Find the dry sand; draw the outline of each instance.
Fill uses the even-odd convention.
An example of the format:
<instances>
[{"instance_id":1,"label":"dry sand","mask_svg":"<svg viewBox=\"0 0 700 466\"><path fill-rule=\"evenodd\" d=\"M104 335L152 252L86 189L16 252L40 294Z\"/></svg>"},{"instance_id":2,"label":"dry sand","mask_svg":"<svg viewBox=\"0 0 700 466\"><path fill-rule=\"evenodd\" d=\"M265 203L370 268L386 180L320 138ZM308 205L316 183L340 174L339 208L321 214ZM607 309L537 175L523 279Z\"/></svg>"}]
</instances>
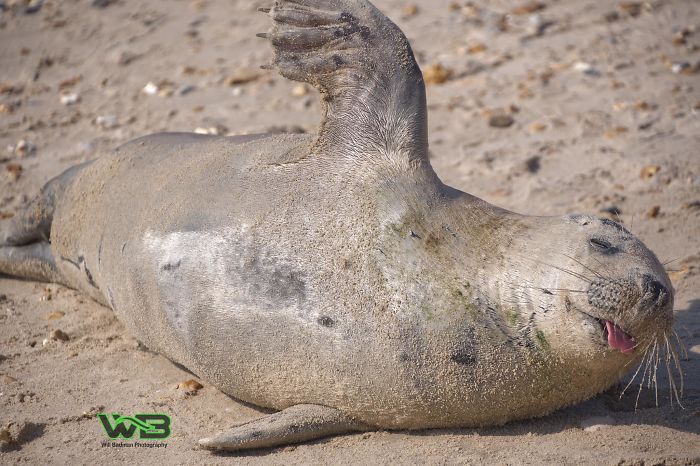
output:
<instances>
[{"instance_id":1,"label":"dry sand","mask_svg":"<svg viewBox=\"0 0 700 466\"><path fill-rule=\"evenodd\" d=\"M663 0L620 4L616 1L544 0L542 4L499 1L415 1L377 0L376 4L404 29L429 80L430 140L433 166L445 182L506 208L529 214L616 213L669 267L675 289L676 328L686 348L684 410L670 407L666 379L660 380L660 407L655 407L646 388L635 413L634 393L620 402L610 393L547 417L497 428L418 432L382 432L337 437L308 444L247 454L217 456L196 448L196 439L223 427L259 416L258 410L233 401L206 383L195 395L175 387L192 376L137 344L107 309L63 287L0 277L0 464L134 463L205 464L383 463L388 464L700 464L700 58L700 2ZM31 2L29 13L22 12L23 1L0 0L7 9L0 17L0 216L11 216L43 183L69 166L142 134L163 131L263 132L282 127L312 131L319 118L317 94L259 68L271 55L267 44L253 35L268 28L267 17L255 11L263 1L184 0L93 2L86 0ZM167 412L173 417L173 434L162 449L100 447L105 436L93 414L100 412ZM70 340L51 340L48 335L59 328ZM141 91L151 81L153 96ZM503 127L488 125L493 115ZM111 3L102 9L92 3Z\"/></svg>"}]
</instances>

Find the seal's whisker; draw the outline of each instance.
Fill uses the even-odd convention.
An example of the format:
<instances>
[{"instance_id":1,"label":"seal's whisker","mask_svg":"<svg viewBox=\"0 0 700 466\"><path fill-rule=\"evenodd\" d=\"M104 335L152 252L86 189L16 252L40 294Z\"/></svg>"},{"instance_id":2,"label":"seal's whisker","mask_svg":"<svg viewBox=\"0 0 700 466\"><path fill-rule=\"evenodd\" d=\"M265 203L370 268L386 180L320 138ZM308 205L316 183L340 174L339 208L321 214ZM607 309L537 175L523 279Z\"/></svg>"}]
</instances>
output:
<instances>
[{"instance_id":1,"label":"seal's whisker","mask_svg":"<svg viewBox=\"0 0 700 466\"><path fill-rule=\"evenodd\" d=\"M573 276L582 280L590 284L592 280L582 274L547 263L543 261L522 255L518 256L524 259L532 261L555 269Z\"/></svg>"},{"instance_id":2,"label":"seal's whisker","mask_svg":"<svg viewBox=\"0 0 700 466\"><path fill-rule=\"evenodd\" d=\"M671 354L667 343L667 350L665 358L665 362L668 380L669 388L669 398L672 409L673 407L673 387L672 383L673 377L670 368L670 362Z\"/></svg>"},{"instance_id":3,"label":"seal's whisker","mask_svg":"<svg viewBox=\"0 0 700 466\"><path fill-rule=\"evenodd\" d=\"M636 378L644 362L644 360L646 356L646 352L651 343L648 343L643 352L643 356L636 371L631 379L625 387L620 394L620 399L623 397L626 391L632 384ZM634 360L630 360L625 366L633 361Z\"/></svg>"},{"instance_id":4,"label":"seal's whisker","mask_svg":"<svg viewBox=\"0 0 700 466\"><path fill-rule=\"evenodd\" d=\"M561 254L573 261L574 261L580 265L585 269L591 272L599 278L604 279L602 278L606 278L596 271L583 264L583 263L573 257L566 254L567 253L563 253Z\"/></svg>"},{"instance_id":5,"label":"seal's whisker","mask_svg":"<svg viewBox=\"0 0 700 466\"><path fill-rule=\"evenodd\" d=\"M562 288L554 288L534 286L519 285L514 283L510 283L510 285L517 287L528 289L535 289L540 290L546 292L551 292L555 291L557 292L564 291L562 292L584 293L588 292L584 290L577 290Z\"/></svg>"},{"instance_id":6,"label":"seal's whisker","mask_svg":"<svg viewBox=\"0 0 700 466\"><path fill-rule=\"evenodd\" d=\"M647 389L651 389L653 384L654 370L654 362L656 358L656 355L658 351L658 340L656 340L652 348L650 360L650 368L648 377L647 382Z\"/></svg>"},{"instance_id":7,"label":"seal's whisker","mask_svg":"<svg viewBox=\"0 0 700 466\"><path fill-rule=\"evenodd\" d=\"M638 407L638 402L644 385L644 381L646 377L647 372L649 368L651 359L653 355L653 351L650 353L648 349L644 355L645 366L642 375L641 379L639 383L639 387L637 395L635 401L635 413ZM647 355L649 356L647 359Z\"/></svg>"},{"instance_id":8,"label":"seal's whisker","mask_svg":"<svg viewBox=\"0 0 700 466\"><path fill-rule=\"evenodd\" d=\"M668 339L666 335L664 335L667 345L670 350L667 354L667 370L671 385L672 391L670 395L671 397L675 395L676 401L681 409L685 409L681 402L681 398L683 390L684 377L674 349L669 343ZM674 378L670 363L673 360L676 370L678 371L681 382L681 386L680 395Z\"/></svg>"},{"instance_id":9,"label":"seal's whisker","mask_svg":"<svg viewBox=\"0 0 700 466\"><path fill-rule=\"evenodd\" d=\"M665 267L667 265L680 259L681 258L677 258L670 260L662 263L661 265Z\"/></svg>"},{"instance_id":10,"label":"seal's whisker","mask_svg":"<svg viewBox=\"0 0 700 466\"><path fill-rule=\"evenodd\" d=\"M539 261L537 261L543 264L563 272L587 282L587 283L591 283L593 281L584 275L567 269L566 269L543 262Z\"/></svg>"},{"instance_id":11,"label":"seal's whisker","mask_svg":"<svg viewBox=\"0 0 700 466\"><path fill-rule=\"evenodd\" d=\"M665 337L667 344L670 351L671 357L678 372L680 380L680 393L682 396L684 389L684 376L678 355L675 349L668 339L665 333L664 337Z\"/></svg>"},{"instance_id":12,"label":"seal's whisker","mask_svg":"<svg viewBox=\"0 0 700 466\"><path fill-rule=\"evenodd\" d=\"M672 333L674 336L678 344L679 349L682 351L683 356L683 360L688 360L688 354L686 346L680 338L678 334L675 330L676 329L671 329Z\"/></svg>"},{"instance_id":13,"label":"seal's whisker","mask_svg":"<svg viewBox=\"0 0 700 466\"><path fill-rule=\"evenodd\" d=\"M601 267L601 269L605 271L607 268L608 267L595 257L593 256L590 257ZM609 276L605 276L602 278L610 279L610 277Z\"/></svg>"},{"instance_id":14,"label":"seal's whisker","mask_svg":"<svg viewBox=\"0 0 700 466\"><path fill-rule=\"evenodd\" d=\"M657 408L659 406L658 397L658 382L657 375L658 367L660 359L660 348L656 351L656 355L654 367L654 374L653 381L655 396L655 404ZM658 344L658 339L657 342Z\"/></svg>"}]
</instances>

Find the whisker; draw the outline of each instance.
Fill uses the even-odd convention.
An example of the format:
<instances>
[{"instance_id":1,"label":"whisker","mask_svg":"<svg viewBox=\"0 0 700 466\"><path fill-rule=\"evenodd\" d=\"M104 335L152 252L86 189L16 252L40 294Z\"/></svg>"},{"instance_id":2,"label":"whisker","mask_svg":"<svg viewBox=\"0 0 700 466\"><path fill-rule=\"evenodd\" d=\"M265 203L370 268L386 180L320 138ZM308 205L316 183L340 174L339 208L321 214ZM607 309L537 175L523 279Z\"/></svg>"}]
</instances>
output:
<instances>
[{"instance_id":1,"label":"whisker","mask_svg":"<svg viewBox=\"0 0 700 466\"><path fill-rule=\"evenodd\" d=\"M532 261L558 270L580 279L588 283L592 283L592 280L582 274L550 264L530 257L524 256L519 256L526 260L530 260Z\"/></svg>"},{"instance_id":2,"label":"whisker","mask_svg":"<svg viewBox=\"0 0 700 466\"><path fill-rule=\"evenodd\" d=\"M643 387L647 372L649 368L650 363L653 352L650 355L647 350L644 355L645 362L646 360L644 371L643 371L641 380L640 380L638 392L635 401L635 413L638 407L638 403ZM647 354L649 354L649 358L647 360Z\"/></svg>"},{"instance_id":3,"label":"whisker","mask_svg":"<svg viewBox=\"0 0 700 466\"><path fill-rule=\"evenodd\" d=\"M682 396L684 389L684 375L680 363L678 355L673 346L674 345L668 344L671 351L671 356L677 371L678 371L680 379L680 393ZM666 342L669 343L668 339L665 334Z\"/></svg>"},{"instance_id":4,"label":"whisker","mask_svg":"<svg viewBox=\"0 0 700 466\"><path fill-rule=\"evenodd\" d=\"M636 378L644 362L646 355L646 351L649 346L652 343L649 343L643 352L643 355L638 367L633 376L626 386L625 387L620 394L620 399L623 397L626 391L632 384ZM630 360L625 366L629 364L634 360Z\"/></svg>"},{"instance_id":5,"label":"whisker","mask_svg":"<svg viewBox=\"0 0 700 466\"><path fill-rule=\"evenodd\" d=\"M594 256L590 256L601 268L602 269L604 270L608 267L604 264L599 260L595 257ZM609 277L604 277L607 278Z\"/></svg>"},{"instance_id":6,"label":"whisker","mask_svg":"<svg viewBox=\"0 0 700 466\"><path fill-rule=\"evenodd\" d=\"M671 354L668 350L665 358L665 362L667 373L669 388L669 397L672 410L673 408L673 377L670 368L670 364Z\"/></svg>"},{"instance_id":7,"label":"whisker","mask_svg":"<svg viewBox=\"0 0 700 466\"><path fill-rule=\"evenodd\" d=\"M681 258L677 258L670 260L662 263L662 264L660 265L665 266L680 259Z\"/></svg>"},{"instance_id":8,"label":"whisker","mask_svg":"<svg viewBox=\"0 0 700 466\"><path fill-rule=\"evenodd\" d=\"M654 374L653 381L655 396L655 406L657 407L659 406L658 397L658 383L657 374L660 357L660 348L656 353L656 357L654 367ZM658 339L657 342L658 344Z\"/></svg>"},{"instance_id":9,"label":"whisker","mask_svg":"<svg viewBox=\"0 0 700 466\"><path fill-rule=\"evenodd\" d=\"M563 255L571 260L575 261L577 263L587 270L591 272L598 277L602 279L605 278L595 270L591 269L575 258L564 253L561 254Z\"/></svg>"},{"instance_id":10,"label":"whisker","mask_svg":"<svg viewBox=\"0 0 700 466\"><path fill-rule=\"evenodd\" d=\"M671 386L673 390L672 394L675 394L678 405L683 409L685 409L680 400L681 396L679 395L677 387L674 379L671 372L670 365L667 365L668 374L671 382ZM674 363L681 379L681 395L683 390L683 373L681 369L674 349L669 344L669 347L671 350L669 359L673 360ZM664 335L667 345L668 343L668 339L666 335Z\"/></svg>"},{"instance_id":11,"label":"whisker","mask_svg":"<svg viewBox=\"0 0 700 466\"><path fill-rule=\"evenodd\" d=\"M687 361L688 359L688 355L686 346L680 338L678 334L675 330L676 329L671 329L673 335L678 343L679 349L681 349L683 353L683 360Z\"/></svg>"},{"instance_id":12,"label":"whisker","mask_svg":"<svg viewBox=\"0 0 700 466\"><path fill-rule=\"evenodd\" d=\"M548 291L561 291L566 292L583 293L587 293L587 291L583 290L575 290L563 288L554 288L534 286L519 285L517 284L511 283L509 284L513 286L528 289L535 289L547 292Z\"/></svg>"}]
</instances>

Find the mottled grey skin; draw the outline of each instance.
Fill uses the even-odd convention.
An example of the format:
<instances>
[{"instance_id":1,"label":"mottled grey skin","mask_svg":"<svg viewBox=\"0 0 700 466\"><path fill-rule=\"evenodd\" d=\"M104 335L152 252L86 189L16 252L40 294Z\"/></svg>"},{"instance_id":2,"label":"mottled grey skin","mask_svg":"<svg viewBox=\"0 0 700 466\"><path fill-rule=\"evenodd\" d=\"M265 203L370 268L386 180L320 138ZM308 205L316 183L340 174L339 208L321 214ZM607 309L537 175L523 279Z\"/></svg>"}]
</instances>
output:
<instances>
[{"instance_id":1,"label":"mottled grey skin","mask_svg":"<svg viewBox=\"0 0 700 466\"><path fill-rule=\"evenodd\" d=\"M669 279L653 253L618 223L587 216L530 217L508 212L441 183L427 157L425 93L421 75L404 35L368 2L344 0L277 1L270 12L275 27L266 35L275 47L274 65L286 77L311 83L321 91L326 110L318 135L262 135L231 138L182 134L160 134L137 139L49 184L47 188L61 193L51 205L39 195L51 217L25 215L2 227L4 247L0 248L0 271L63 283L86 293L110 308L139 340L238 399L283 411L202 441L205 448L230 450L270 446L370 428L405 429L492 425L535 416L589 398L613 384L640 359L647 347L671 331L673 296ZM608 346L599 319L614 321L636 340L640 348L628 356Z\"/></svg>"}]
</instances>

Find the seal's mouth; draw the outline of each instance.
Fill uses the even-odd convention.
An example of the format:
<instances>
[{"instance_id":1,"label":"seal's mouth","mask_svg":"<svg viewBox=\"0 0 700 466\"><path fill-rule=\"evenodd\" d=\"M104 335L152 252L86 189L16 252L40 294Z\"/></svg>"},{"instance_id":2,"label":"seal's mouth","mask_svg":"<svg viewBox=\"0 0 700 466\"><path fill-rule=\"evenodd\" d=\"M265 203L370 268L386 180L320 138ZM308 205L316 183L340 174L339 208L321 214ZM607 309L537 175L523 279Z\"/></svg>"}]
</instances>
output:
<instances>
[{"instance_id":1,"label":"seal's mouth","mask_svg":"<svg viewBox=\"0 0 700 466\"><path fill-rule=\"evenodd\" d=\"M604 339L606 339L609 346L620 351L625 354L629 354L633 353L636 343L635 339L617 325L610 321L605 319L595 318L602 328Z\"/></svg>"}]
</instances>

